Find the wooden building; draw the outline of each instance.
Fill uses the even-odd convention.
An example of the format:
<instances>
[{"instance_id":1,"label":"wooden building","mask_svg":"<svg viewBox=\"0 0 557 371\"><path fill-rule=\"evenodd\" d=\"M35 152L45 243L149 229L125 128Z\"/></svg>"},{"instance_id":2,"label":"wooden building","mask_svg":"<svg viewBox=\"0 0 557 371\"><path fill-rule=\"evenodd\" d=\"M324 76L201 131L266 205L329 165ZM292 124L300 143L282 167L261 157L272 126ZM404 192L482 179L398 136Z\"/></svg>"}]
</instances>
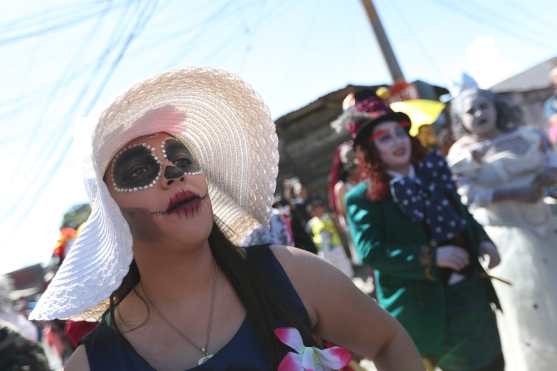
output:
<instances>
[{"instance_id":1,"label":"wooden building","mask_svg":"<svg viewBox=\"0 0 557 371\"><path fill-rule=\"evenodd\" d=\"M40 264L34 264L6 274L11 278L13 286L13 290L10 294L10 299L15 300L24 297L29 297L43 291L45 287L45 282L44 278L45 272L44 267Z\"/></svg>"}]
</instances>

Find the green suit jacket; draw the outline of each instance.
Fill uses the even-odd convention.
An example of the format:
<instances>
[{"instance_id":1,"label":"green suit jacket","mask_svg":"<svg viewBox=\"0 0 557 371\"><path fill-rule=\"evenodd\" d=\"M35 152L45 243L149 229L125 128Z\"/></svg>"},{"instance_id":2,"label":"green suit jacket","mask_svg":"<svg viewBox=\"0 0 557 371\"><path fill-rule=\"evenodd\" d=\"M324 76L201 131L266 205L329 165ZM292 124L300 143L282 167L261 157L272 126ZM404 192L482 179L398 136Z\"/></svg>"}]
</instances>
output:
<instances>
[{"instance_id":1,"label":"green suit jacket","mask_svg":"<svg viewBox=\"0 0 557 371\"><path fill-rule=\"evenodd\" d=\"M348 219L354 244L360 257L375 270L375 286L379 304L393 316L399 320L413 339L421 353L427 355L440 354L444 345L447 328L447 287L442 278L441 270L434 265L435 247L430 246L428 235L423 225L414 222L404 214L390 196L384 200L373 202L366 197L367 183L362 182L349 192L345 197ZM477 272L484 272L477 260L479 243L489 239L485 231L475 220L456 196L455 201L461 214L468 221L464 234L471 251L470 261L477 265ZM466 283L458 286L458 290L463 290L462 295L477 295L478 290L488 293L489 300L493 302L497 301L492 285L488 279L480 279L480 273L473 279L468 279ZM483 306L480 302L477 310L489 310L489 304L484 301ZM473 314L469 320L473 321Z\"/></svg>"}]
</instances>

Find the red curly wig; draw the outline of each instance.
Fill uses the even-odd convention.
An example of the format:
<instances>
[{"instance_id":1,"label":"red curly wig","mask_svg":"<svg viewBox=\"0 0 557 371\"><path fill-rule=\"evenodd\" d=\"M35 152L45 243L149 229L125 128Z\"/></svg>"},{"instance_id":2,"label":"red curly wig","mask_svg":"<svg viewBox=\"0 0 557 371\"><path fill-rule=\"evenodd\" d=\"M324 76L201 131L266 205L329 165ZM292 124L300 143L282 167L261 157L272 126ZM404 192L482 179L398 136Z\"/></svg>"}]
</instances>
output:
<instances>
[{"instance_id":1,"label":"red curly wig","mask_svg":"<svg viewBox=\"0 0 557 371\"><path fill-rule=\"evenodd\" d=\"M388 197L390 192L389 188L390 176L372 140L369 140L366 147L360 146L357 147L358 157L358 162L365 177L365 178L370 180L371 188L369 194L372 201L379 201ZM410 137L411 145L411 153L410 162L415 165L421 162L427 153L427 149L421 144L417 138Z\"/></svg>"}]
</instances>

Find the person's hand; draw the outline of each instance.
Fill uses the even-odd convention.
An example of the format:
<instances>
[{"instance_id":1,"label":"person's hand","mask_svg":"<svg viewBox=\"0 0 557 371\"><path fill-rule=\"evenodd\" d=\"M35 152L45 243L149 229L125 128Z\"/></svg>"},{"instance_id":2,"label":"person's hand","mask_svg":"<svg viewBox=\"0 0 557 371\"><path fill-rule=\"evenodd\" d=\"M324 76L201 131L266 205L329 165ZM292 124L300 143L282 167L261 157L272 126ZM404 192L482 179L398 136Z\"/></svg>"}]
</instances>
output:
<instances>
[{"instance_id":1,"label":"person's hand","mask_svg":"<svg viewBox=\"0 0 557 371\"><path fill-rule=\"evenodd\" d=\"M479 251L480 259L484 259L489 258L488 269L491 269L495 267L500 264L501 260L499 253L495 245L490 241L484 241L480 243Z\"/></svg>"},{"instance_id":2,"label":"person's hand","mask_svg":"<svg viewBox=\"0 0 557 371\"><path fill-rule=\"evenodd\" d=\"M488 146L482 146L482 147L474 149L471 151L472 159L476 162L481 163L489 148Z\"/></svg>"},{"instance_id":3,"label":"person's hand","mask_svg":"<svg viewBox=\"0 0 557 371\"><path fill-rule=\"evenodd\" d=\"M444 268L448 268L456 271L460 271L469 264L469 255L467 251L460 247L452 245L447 245L436 248L436 260L437 266Z\"/></svg>"}]
</instances>

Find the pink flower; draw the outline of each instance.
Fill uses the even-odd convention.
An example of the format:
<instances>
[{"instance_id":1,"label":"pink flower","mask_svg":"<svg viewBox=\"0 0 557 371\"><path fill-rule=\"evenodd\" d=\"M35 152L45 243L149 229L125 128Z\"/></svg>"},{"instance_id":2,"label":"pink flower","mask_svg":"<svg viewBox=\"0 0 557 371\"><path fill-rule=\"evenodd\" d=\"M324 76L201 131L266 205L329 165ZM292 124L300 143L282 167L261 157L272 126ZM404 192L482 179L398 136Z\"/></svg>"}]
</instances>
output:
<instances>
[{"instance_id":1,"label":"pink flower","mask_svg":"<svg viewBox=\"0 0 557 371\"><path fill-rule=\"evenodd\" d=\"M343 348L335 346L325 349L320 349L316 347L306 347L303 343L302 338L298 330L294 328L286 328L281 328L275 329L274 332L281 342L292 348L296 352L289 352L283 359L278 367L278 371L317 371L338 370L347 365L351 359L351 354Z\"/></svg>"}]
</instances>

